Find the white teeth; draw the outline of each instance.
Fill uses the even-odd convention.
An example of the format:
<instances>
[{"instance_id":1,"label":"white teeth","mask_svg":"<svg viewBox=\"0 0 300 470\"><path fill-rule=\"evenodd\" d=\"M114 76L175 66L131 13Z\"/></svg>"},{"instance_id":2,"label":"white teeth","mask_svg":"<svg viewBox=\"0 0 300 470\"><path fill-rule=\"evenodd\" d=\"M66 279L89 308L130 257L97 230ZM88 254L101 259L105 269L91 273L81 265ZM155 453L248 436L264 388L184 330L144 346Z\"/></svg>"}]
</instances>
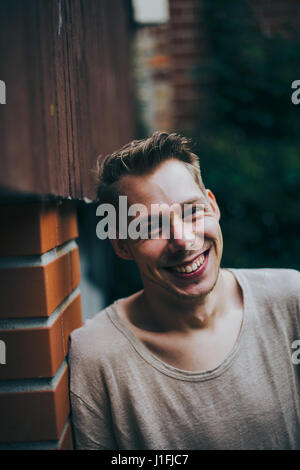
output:
<instances>
[{"instance_id":1,"label":"white teeth","mask_svg":"<svg viewBox=\"0 0 300 470\"><path fill-rule=\"evenodd\" d=\"M180 266L175 266L175 270L178 272L185 273L183 272L189 273L194 271L203 264L205 257L202 253L192 264L193 265L188 265L184 267Z\"/></svg>"}]
</instances>

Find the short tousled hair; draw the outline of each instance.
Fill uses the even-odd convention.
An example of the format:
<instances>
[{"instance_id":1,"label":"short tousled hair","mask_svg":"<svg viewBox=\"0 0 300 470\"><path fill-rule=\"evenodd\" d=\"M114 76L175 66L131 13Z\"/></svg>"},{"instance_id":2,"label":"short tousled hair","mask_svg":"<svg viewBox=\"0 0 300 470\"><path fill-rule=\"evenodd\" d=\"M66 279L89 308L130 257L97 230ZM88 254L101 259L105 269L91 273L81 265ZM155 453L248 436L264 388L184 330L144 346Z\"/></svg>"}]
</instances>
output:
<instances>
[{"instance_id":1,"label":"short tousled hair","mask_svg":"<svg viewBox=\"0 0 300 470\"><path fill-rule=\"evenodd\" d=\"M168 134L167 132L155 131L150 137L140 140L134 140L111 154L98 157L96 173L97 181L97 200L101 203L112 203L116 208L118 204L119 188L119 183L122 177L126 175L145 175L150 173L162 162L173 157L183 162L192 175L195 181L205 195L205 188L202 179L199 160L198 156L191 151L192 145L192 140L175 133Z\"/></svg>"}]
</instances>

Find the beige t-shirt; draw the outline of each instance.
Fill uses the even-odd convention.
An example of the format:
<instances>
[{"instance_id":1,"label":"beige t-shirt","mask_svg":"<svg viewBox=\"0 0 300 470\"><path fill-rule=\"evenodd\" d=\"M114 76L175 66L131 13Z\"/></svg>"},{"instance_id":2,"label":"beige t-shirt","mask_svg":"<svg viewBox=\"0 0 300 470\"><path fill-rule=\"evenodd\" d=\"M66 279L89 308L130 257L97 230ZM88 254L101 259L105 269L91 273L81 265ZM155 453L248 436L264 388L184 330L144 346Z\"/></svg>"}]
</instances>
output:
<instances>
[{"instance_id":1,"label":"beige t-shirt","mask_svg":"<svg viewBox=\"0 0 300 470\"><path fill-rule=\"evenodd\" d=\"M79 449L141 450L152 449L188 450L193 449L300 449L300 365L291 359L296 352L291 343L300 338L300 272L292 269L230 269L242 288L244 300L244 315L240 333L232 351L218 367L207 371L184 371L164 362L156 356L138 339L121 319L115 307L116 301L71 334L69 355L70 375L70 395L75 446Z\"/></svg>"}]
</instances>

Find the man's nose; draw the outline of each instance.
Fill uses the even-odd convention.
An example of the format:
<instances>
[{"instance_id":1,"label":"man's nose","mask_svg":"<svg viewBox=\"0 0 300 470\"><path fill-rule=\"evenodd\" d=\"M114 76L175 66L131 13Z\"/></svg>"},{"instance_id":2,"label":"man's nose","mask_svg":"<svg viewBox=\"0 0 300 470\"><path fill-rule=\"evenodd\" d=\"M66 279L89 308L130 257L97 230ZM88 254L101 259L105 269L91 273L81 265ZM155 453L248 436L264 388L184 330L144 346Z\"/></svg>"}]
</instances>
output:
<instances>
[{"instance_id":1,"label":"man's nose","mask_svg":"<svg viewBox=\"0 0 300 470\"><path fill-rule=\"evenodd\" d=\"M174 253L178 251L183 251L192 249L192 247L195 241L195 236L192 229L191 225L183 222L182 219L175 218L170 225L170 229L169 248L170 253Z\"/></svg>"}]
</instances>

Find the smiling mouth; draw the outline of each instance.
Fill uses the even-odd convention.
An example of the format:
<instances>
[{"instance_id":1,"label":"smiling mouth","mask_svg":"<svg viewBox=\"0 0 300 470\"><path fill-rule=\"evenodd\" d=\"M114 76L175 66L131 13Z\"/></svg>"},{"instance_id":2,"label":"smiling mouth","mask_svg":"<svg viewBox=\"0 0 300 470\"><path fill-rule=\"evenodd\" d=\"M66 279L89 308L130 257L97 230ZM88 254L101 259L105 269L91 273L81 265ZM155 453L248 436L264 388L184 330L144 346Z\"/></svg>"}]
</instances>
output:
<instances>
[{"instance_id":1,"label":"smiling mouth","mask_svg":"<svg viewBox=\"0 0 300 470\"><path fill-rule=\"evenodd\" d=\"M183 263L175 266L164 268L175 273L181 274L190 274L196 272L200 272L201 268L207 261L208 254L210 250L210 248L204 252L196 257L195 259L187 263Z\"/></svg>"}]
</instances>

